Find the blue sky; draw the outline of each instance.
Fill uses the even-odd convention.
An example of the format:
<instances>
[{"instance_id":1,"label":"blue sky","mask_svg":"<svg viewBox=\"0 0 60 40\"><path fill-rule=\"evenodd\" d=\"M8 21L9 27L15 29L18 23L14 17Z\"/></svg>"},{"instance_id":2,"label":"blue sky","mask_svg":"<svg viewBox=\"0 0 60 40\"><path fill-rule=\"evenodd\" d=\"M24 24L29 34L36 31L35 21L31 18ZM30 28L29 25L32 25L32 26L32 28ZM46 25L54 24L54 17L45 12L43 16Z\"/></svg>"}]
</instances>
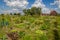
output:
<instances>
[{"instance_id":1,"label":"blue sky","mask_svg":"<svg viewBox=\"0 0 60 40\"><path fill-rule=\"evenodd\" d=\"M56 7L56 5L54 6L49 6L51 5L49 4L54 2L54 0L42 0L45 5L50 8L54 7L52 8ZM36 1L34 0L28 0L29 4L28 6L31 7L31 5ZM36 6L37 6L37 5L36 4Z\"/></svg>"},{"instance_id":2,"label":"blue sky","mask_svg":"<svg viewBox=\"0 0 60 40\"><path fill-rule=\"evenodd\" d=\"M58 12L60 12L60 2L59 4L60 1L54 0L17 0L19 1L15 0L11 1L13 0L0 0L0 13L11 12L22 12L22 10L26 8L37 7L42 7L42 12L46 11L45 12L48 13L47 11L56 10ZM57 2L56 3L56 1L57 1Z\"/></svg>"}]
</instances>

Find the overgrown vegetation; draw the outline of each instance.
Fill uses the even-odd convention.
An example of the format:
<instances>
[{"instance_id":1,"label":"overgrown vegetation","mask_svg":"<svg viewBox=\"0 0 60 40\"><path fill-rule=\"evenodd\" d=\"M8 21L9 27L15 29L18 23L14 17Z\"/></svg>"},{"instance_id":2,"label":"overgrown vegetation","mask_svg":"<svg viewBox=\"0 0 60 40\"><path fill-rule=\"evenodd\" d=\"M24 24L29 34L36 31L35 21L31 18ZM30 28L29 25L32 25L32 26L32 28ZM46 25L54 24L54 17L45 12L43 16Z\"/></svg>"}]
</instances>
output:
<instances>
[{"instance_id":1,"label":"overgrown vegetation","mask_svg":"<svg viewBox=\"0 0 60 40\"><path fill-rule=\"evenodd\" d=\"M4 38L4 40L5 40L5 38L6 38L6 40L10 40L11 39L11 40L60 40L60 16L41 16L41 9L40 8L35 8L35 7L32 8L31 9L24 9L24 11L26 15L21 16L19 13L17 14L15 13L15 14L7 14L7 15L4 15L4 14L0 15L0 29L1 31L0 31L0 38L2 40L1 38ZM6 36L3 35L6 35ZM4 38L4 37L6 37ZM3 36L4 36L4 37Z\"/></svg>"}]
</instances>

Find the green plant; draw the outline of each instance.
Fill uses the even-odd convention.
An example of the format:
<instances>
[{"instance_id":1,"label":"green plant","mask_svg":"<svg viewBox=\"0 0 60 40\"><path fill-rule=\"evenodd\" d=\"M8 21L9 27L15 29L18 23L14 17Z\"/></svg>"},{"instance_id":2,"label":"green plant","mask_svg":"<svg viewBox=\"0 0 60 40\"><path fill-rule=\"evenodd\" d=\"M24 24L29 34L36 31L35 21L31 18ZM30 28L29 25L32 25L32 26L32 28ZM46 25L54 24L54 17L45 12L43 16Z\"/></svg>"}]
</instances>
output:
<instances>
[{"instance_id":1,"label":"green plant","mask_svg":"<svg viewBox=\"0 0 60 40\"><path fill-rule=\"evenodd\" d=\"M19 34L20 39L21 38L25 36L25 32L24 31L20 31Z\"/></svg>"}]
</instances>

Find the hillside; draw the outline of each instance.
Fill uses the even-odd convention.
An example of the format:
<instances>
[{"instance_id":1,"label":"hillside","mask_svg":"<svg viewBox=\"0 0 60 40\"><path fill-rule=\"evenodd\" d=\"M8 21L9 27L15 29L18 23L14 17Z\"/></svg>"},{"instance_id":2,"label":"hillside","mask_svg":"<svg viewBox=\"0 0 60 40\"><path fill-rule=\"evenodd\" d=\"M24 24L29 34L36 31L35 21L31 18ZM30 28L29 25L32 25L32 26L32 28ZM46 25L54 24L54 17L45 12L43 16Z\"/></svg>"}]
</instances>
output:
<instances>
[{"instance_id":1,"label":"hillside","mask_svg":"<svg viewBox=\"0 0 60 40\"><path fill-rule=\"evenodd\" d=\"M34 16L28 15L28 16L18 16L18 15L4 15L2 16L0 15L0 38L1 38L5 40L7 38L8 40L13 39L13 40L60 40L60 16L58 17L58 16L38 16L38 15L34 15ZM9 35L11 35L10 37ZM16 38L16 39L13 38ZM15 35L15 37L14 36ZM17 36L17 37L16 36Z\"/></svg>"}]
</instances>

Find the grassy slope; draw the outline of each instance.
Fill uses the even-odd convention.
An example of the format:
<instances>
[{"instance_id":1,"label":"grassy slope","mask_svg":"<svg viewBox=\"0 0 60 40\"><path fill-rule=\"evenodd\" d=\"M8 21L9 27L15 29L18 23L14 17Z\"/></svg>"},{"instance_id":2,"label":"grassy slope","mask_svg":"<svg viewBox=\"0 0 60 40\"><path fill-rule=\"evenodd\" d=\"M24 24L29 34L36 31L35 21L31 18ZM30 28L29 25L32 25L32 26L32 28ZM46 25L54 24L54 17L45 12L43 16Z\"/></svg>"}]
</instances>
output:
<instances>
[{"instance_id":1,"label":"grassy slope","mask_svg":"<svg viewBox=\"0 0 60 40\"><path fill-rule=\"evenodd\" d=\"M58 22L58 28L60 32L60 17L57 16L31 16L29 15L29 16L17 16L17 15L13 15L13 16L12 15L5 15L4 17L1 17L1 19L0 20L3 21L1 20L2 18L4 18L4 21L9 23L9 25L6 25L3 28L0 28L1 31L0 31L0 37L2 37L3 35L5 35L6 32L14 31L15 30L19 32L19 31L24 31L25 32L25 35L23 37L25 38L21 38L21 40L28 40L29 38L30 40L47 40L48 39L48 40L53 40L53 38L54 36L53 36L53 31L52 30L54 29L54 22ZM12 27L13 28L13 30L10 30L10 27ZM48 34L46 35L46 34ZM40 38L40 37L42 37ZM43 38L41 39L41 38Z\"/></svg>"}]
</instances>

